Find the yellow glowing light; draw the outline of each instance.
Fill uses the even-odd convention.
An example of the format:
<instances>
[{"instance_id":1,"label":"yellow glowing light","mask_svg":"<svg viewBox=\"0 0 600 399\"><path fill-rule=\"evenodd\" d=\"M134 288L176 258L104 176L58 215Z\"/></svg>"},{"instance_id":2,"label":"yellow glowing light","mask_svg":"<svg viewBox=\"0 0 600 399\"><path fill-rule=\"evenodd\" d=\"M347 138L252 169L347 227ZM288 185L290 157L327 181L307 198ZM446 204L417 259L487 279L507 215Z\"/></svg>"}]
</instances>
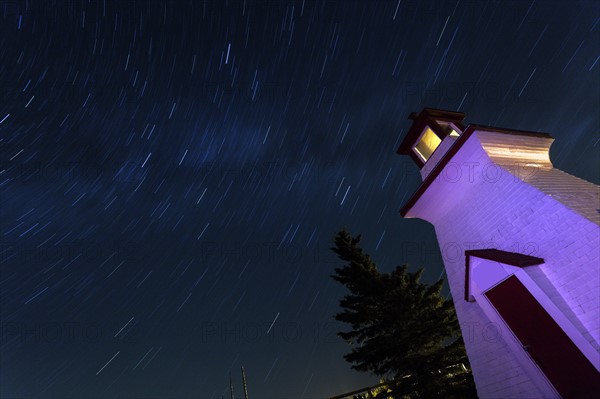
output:
<instances>
[{"instance_id":1,"label":"yellow glowing light","mask_svg":"<svg viewBox=\"0 0 600 399\"><path fill-rule=\"evenodd\" d=\"M422 161L427 161L440 144L441 140L428 126L425 130L416 146L414 148L415 152L424 160Z\"/></svg>"}]
</instances>

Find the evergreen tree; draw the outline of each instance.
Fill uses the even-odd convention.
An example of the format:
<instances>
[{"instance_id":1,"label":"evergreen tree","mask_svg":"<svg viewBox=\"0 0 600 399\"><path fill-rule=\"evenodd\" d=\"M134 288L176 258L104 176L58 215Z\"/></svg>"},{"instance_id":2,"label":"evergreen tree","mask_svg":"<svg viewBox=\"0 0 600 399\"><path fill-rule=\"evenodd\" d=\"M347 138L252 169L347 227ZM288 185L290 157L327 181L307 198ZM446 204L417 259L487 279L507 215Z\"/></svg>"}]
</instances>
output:
<instances>
[{"instance_id":1,"label":"evergreen tree","mask_svg":"<svg viewBox=\"0 0 600 399\"><path fill-rule=\"evenodd\" d=\"M349 325L352 329L337 334L353 346L351 352L345 355L345 359L357 370L371 373L386 378L390 391L378 394L376 398L461 398L476 397L474 384L471 374L464 367L468 367L468 361L452 301L444 299L440 294L443 284L443 279L430 286L420 282L423 271L409 272L406 266L399 266L390 273L381 273L368 254L364 253L359 244L361 236L353 237L343 229L334 238L335 247L331 248L346 265L336 269L332 278L345 286L350 291L340 302L342 311L335 315L335 319Z\"/></svg>"}]
</instances>

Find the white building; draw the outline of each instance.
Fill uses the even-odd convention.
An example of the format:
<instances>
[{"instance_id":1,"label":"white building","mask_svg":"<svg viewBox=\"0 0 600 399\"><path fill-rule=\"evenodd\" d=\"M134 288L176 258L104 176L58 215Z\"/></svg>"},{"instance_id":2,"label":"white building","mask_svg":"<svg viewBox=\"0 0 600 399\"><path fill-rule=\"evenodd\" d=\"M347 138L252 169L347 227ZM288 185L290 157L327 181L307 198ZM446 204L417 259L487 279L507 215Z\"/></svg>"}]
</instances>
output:
<instances>
[{"instance_id":1,"label":"white building","mask_svg":"<svg viewBox=\"0 0 600 399\"><path fill-rule=\"evenodd\" d=\"M426 108L418 114L412 113L413 124L397 152L409 155L421 170L423 183L401 211L403 217L424 219L434 226L442 254L450 288L480 398L583 398L600 396L600 187L554 168L549 157L549 149L554 139L545 134L475 125L462 126L464 114Z\"/></svg>"}]
</instances>

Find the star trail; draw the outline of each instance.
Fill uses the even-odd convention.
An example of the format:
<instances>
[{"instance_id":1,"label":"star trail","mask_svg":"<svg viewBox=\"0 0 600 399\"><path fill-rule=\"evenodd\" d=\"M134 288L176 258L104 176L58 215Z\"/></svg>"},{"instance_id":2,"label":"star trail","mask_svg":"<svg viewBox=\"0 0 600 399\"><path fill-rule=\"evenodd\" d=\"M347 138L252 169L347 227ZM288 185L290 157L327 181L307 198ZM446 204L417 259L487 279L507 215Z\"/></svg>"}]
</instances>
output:
<instances>
[{"instance_id":1,"label":"star trail","mask_svg":"<svg viewBox=\"0 0 600 399\"><path fill-rule=\"evenodd\" d=\"M338 263L329 249L334 233L343 227L363 236L363 246L384 271L406 262L411 268L424 267L427 282L443 276L442 258L432 226L424 221L400 218L399 209L419 186L420 174L410 159L394 153L410 124L408 113L430 107L466 112L468 122L548 133L556 137L551 156L556 167L597 184L600 180L599 107L600 2L425 0L332 1L11 1L1 0L0 7L0 397L4 398L218 398L229 393L229 373L239 396L242 390L240 367L245 367L250 398L323 398L379 382L376 377L353 371L343 358L349 346L335 335L343 326L332 319L344 290L329 277Z\"/></svg>"}]
</instances>

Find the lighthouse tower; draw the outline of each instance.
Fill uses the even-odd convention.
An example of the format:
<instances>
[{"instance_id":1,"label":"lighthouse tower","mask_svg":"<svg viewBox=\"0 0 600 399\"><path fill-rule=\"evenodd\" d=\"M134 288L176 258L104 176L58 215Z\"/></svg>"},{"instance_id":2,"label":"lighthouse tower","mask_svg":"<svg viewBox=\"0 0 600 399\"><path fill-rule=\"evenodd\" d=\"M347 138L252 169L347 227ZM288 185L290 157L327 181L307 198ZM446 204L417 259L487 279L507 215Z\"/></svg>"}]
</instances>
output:
<instances>
[{"instance_id":1,"label":"lighthouse tower","mask_svg":"<svg viewBox=\"0 0 600 399\"><path fill-rule=\"evenodd\" d=\"M597 397L600 385L600 187L554 168L548 153L554 138L546 134L462 123L464 113L425 108L419 114L411 113L412 125L397 152L410 156L420 169L422 184L401 210L402 217L424 219L434 226L475 381L479 398L574 398Z\"/></svg>"}]
</instances>

